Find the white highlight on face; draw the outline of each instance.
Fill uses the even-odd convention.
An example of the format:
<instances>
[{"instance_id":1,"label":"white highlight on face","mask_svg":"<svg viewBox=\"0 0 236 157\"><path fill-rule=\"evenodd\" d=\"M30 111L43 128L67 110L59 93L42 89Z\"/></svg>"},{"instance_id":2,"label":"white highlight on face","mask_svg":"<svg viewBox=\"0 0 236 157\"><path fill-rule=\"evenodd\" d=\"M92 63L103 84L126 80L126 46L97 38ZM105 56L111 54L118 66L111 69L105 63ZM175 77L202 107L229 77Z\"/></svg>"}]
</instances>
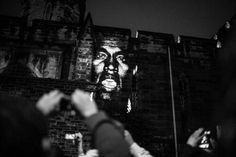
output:
<instances>
[{"instance_id":1,"label":"white highlight on face","mask_svg":"<svg viewBox=\"0 0 236 157\"><path fill-rule=\"evenodd\" d=\"M137 64L133 70L133 75L137 75L136 74L138 70L138 67Z\"/></svg>"},{"instance_id":2,"label":"white highlight on face","mask_svg":"<svg viewBox=\"0 0 236 157\"><path fill-rule=\"evenodd\" d=\"M102 73L103 71L103 69L105 65L103 61L105 60L103 58L99 58L97 57L93 62L95 68L95 72L98 74Z\"/></svg>"},{"instance_id":3,"label":"white highlight on face","mask_svg":"<svg viewBox=\"0 0 236 157\"><path fill-rule=\"evenodd\" d=\"M125 76L128 69L129 68L127 64L123 63L123 61L122 60L118 58L117 60L119 64L118 68L118 72L119 76L124 77Z\"/></svg>"},{"instance_id":4,"label":"white highlight on face","mask_svg":"<svg viewBox=\"0 0 236 157\"><path fill-rule=\"evenodd\" d=\"M128 98L127 109L127 113L130 113L132 109L131 102L130 98Z\"/></svg>"}]
</instances>

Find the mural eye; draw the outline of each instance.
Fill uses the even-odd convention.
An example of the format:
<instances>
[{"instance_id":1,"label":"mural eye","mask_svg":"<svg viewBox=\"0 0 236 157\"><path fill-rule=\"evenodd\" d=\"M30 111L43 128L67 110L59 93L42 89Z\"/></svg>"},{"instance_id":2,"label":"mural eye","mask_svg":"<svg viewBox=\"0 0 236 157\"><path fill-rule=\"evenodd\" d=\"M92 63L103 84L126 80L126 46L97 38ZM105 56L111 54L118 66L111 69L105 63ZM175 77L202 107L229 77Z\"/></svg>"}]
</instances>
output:
<instances>
[{"instance_id":1,"label":"mural eye","mask_svg":"<svg viewBox=\"0 0 236 157\"><path fill-rule=\"evenodd\" d=\"M125 60L124 55L118 55L116 58L116 59L121 61L124 62Z\"/></svg>"},{"instance_id":2,"label":"mural eye","mask_svg":"<svg viewBox=\"0 0 236 157\"><path fill-rule=\"evenodd\" d=\"M101 60L105 60L107 58L107 54L103 52L99 52L96 58Z\"/></svg>"}]
</instances>

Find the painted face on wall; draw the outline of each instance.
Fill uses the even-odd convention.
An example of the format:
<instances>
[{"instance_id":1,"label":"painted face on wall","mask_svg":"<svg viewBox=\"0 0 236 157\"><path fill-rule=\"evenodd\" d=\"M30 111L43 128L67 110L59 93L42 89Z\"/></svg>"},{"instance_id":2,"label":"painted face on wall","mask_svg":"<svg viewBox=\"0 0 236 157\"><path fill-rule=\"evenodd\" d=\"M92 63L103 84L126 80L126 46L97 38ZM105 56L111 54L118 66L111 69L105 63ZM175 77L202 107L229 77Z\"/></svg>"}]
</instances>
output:
<instances>
[{"instance_id":1,"label":"painted face on wall","mask_svg":"<svg viewBox=\"0 0 236 157\"><path fill-rule=\"evenodd\" d=\"M119 91L122 87L122 79L126 74L129 68L126 62L125 55L125 54L119 47L109 46L103 46L98 49L97 54L93 63L97 77L97 83L100 83L103 89L107 92Z\"/></svg>"}]
</instances>

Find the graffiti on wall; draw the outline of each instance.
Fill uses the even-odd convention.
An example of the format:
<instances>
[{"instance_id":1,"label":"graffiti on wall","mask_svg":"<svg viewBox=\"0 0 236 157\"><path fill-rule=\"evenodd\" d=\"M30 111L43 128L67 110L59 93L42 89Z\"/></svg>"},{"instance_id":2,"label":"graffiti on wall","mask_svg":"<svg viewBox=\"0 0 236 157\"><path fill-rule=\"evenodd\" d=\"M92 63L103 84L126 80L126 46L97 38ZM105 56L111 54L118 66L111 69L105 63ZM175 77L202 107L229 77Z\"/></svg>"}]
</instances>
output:
<instances>
[{"instance_id":1,"label":"graffiti on wall","mask_svg":"<svg viewBox=\"0 0 236 157\"><path fill-rule=\"evenodd\" d=\"M28 20L31 21L34 19L40 19L58 21L68 22L79 23L84 14L85 8L85 0L31 0L33 1L25 0L21 0L22 10L22 16L28 17Z\"/></svg>"},{"instance_id":2,"label":"graffiti on wall","mask_svg":"<svg viewBox=\"0 0 236 157\"><path fill-rule=\"evenodd\" d=\"M46 50L34 50L30 53L27 65L31 71L33 75L33 76L41 78L47 78L60 79L61 73L62 51Z\"/></svg>"},{"instance_id":3,"label":"graffiti on wall","mask_svg":"<svg viewBox=\"0 0 236 157\"><path fill-rule=\"evenodd\" d=\"M81 30L79 43L78 41L73 49L72 58L72 60L70 66L70 70L68 79L71 80L76 80L83 79L81 80L91 81L92 61L93 59L94 45L93 30L92 32L93 26L92 19L90 14L88 14L86 19L84 25Z\"/></svg>"}]
</instances>

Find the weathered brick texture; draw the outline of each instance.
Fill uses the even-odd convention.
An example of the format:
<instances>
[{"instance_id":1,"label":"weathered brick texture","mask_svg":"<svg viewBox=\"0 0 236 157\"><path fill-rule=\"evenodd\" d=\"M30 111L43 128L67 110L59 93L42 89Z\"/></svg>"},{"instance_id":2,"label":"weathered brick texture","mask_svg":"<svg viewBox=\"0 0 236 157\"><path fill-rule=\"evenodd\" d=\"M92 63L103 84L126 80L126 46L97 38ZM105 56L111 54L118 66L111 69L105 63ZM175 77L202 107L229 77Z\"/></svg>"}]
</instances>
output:
<instances>
[{"instance_id":1,"label":"weathered brick texture","mask_svg":"<svg viewBox=\"0 0 236 157\"><path fill-rule=\"evenodd\" d=\"M82 28L75 25L66 23L38 20L37 19L32 27L26 27L24 19L7 17L1 18L0 46L2 50L12 53L12 59L7 69L0 75L0 91L12 95L16 95L26 97L35 102L41 95L54 89L58 89L69 95L77 88L86 90L94 93L98 106L107 112L110 116L123 122L125 126L132 134L135 140L142 146L148 150L155 156L166 157L174 155L174 142L172 104L173 102L171 98L170 74L173 74L175 109L179 147L181 148L190 132L202 125L207 126L210 122L209 114L215 109L216 98L213 91L217 91L215 84L216 82L215 67L215 43L211 40L182 36L180 44L175 44L173 36L169 34L157 33L142 31L138 31L138 38L130 38L130 30L126 29L106 27L102 26L93 26L91 16L88 17ZM127 60L130 67L126 76L123 80L123 87L120 94L116 95L114 100L103 100L98 97L99 87L94 83L90 83L97 79L93 70L92 62L96 51L96 46L103 40L118 41L119 45L127 51ZM81 132L84 137L84 150L91 148L91 135L80 116L72 116L69 111L62 111L57 114L50 117L49 132L52 143L59 146L65 152L66 156L77 156L78 152L77 143L70 140L65 140L65 134ZM28 55L36 49L40 49L58 51L62 52L61 74L59 79L53 79L37 78L33 77L31 72L26 66ZM130 99L132 109L130 113L126 113L129 102ZM172 71L170 71L170 62L172 66ZM133 73L136 68L137 72Z\"/></svg>"},{"instance_id":2,"label":"weathered brick texture","mask_svg":"<svg viewBox=\"0 0 236 157\"><path fill-rule=\"evenodd\" d=\"M177 45L175 53L173 53L172 58L174 82L175 99L176 105L176 109L180 111L180 115L179 124L183 130L179 130L179 134L180 140L186 140L187 136L193 131L199 127L204 127L211 128L210 124L212 121L211 116L214 111L216 107L217 101L217 88L216 83L217 79L216 72L216 56L215 52L216 48L216 43L212 40L191 37L181 36L181 43Z\"/></svg>"},{"instance_id":3,"label":"weathered brick texture","mask_svg":"<svg viewBox=\"0 0 236 157\"><path fill-rule=\"evenodd\" d=\"M138 45L135 52L136 59L135 62L138 67L137 78L137 90L138 104L141 108L139 115L140 118L134 122L138 124L141 123L141 127L134 128L138 130L136 135L139 139L140 144L149 150L153 154L157 156L164 156L173 155L173 132L171 102L170 81L168 57L169 49L173 41L173 37L172 35L157 33L142 31L138 31Z\"/></svg>"},{"instance_id":4,"label":"weathered brick texture","mask_svg":"<svg viewBox=\"0 0 236 157\"><path fill-rule=\"evenodd\" d=\"M81 31L79 39L75 46L74 46L72 54L70 69L69 74L69 80L82 80L91 81L92 73L92 62L94 54L94 48L95 44L94 40L93 24L91 16L89 14L86 19L82 30Z\"/></svg>"}]
</instances>

